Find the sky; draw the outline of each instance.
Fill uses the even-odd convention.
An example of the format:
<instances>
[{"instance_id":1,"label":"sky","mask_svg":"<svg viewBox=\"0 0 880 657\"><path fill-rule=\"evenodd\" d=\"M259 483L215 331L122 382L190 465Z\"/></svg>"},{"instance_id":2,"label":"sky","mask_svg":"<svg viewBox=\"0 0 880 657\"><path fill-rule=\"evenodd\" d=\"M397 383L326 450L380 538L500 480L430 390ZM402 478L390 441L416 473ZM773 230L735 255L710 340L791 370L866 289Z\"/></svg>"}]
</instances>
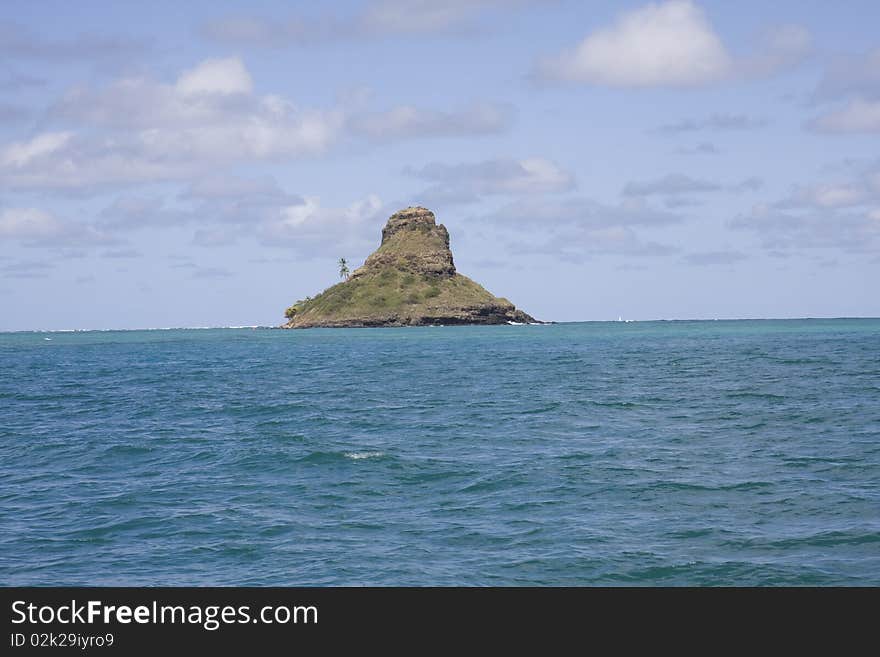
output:
<instances>
[{"instance_id":1,"label":"sky","mask_svg":"<svg viewBox=\"0 0 880 657\"><path fill-rule=\"evenodd\" d=\"M203 1L134 3L39 1L7 4L0 16L0 330L280 325L285 307L336 283L339 257L358 267L377 246L387 216L409 205L425 205L448 227L457 269L539 319L561 321L635 319L880 316L880 4L873 0L605 2L553 0L369 0L354 2Z\"/></svg>"}]
</instances>

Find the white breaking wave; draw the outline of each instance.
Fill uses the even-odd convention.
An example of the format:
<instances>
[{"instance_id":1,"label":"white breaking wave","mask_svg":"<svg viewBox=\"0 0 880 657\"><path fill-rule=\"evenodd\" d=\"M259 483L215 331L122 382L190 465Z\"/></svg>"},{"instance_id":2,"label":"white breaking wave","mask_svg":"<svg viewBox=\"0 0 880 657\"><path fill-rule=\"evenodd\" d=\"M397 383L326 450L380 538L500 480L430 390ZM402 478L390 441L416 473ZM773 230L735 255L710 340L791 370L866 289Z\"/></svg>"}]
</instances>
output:
<instances>
[{"instance_id":1,"label":"white breaking wave","mask_svg":"<svg viewBox=\"0 0 880 657\"><path fill-rule=\"evenodd\" d=\"M227 326L189 326L122 328L80 328L56 329L0 330L0 334L15 333L83 333L106 332L133 332L156 331L202 330L233 329L270 329L274 327L266 325L245 325Z\"/></svg>"},{"instance_id":2,"label":"white breaking wave","mask_svg":"<svg viewBox=\"0 0 880 657\"><path fill-rule=\"evenodd\" d=\"M351 452L343 454L345 457L357 460L363 459L374 458L384 456L384 452Z\"/></svg>"}]
</instances>

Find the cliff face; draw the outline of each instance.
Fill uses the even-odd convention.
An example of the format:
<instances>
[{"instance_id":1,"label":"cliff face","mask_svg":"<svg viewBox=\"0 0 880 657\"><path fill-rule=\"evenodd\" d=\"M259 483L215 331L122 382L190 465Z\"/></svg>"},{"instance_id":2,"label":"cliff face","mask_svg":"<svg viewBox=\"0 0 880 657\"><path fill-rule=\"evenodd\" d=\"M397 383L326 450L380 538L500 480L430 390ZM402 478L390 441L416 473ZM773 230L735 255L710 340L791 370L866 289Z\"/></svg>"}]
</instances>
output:
<instances>
[{"instance_id":1,"label":"cliff face","mask_svg":"<svg viewBox=\"0 0 880 657\"><path fill-rule=\"evenodd\" d=\"M432 212L422 207L411 207L393 214L383 228L381 245L347 280L326 290L314 298L299 302L287 310L285 328L406 326L454 324L502 324L510 322L527 323L536 321L505 299L496 297L470 279L457 273L450 248L448 231L442 224L438 225Z\"/></svg>"},{"instance_id":2,"label":"cliff face","mask_svg":"<svg viewBox=\"0 0 880 657\"><path fill-rule=\"evenodd\" d=\"M425 276L452 277L456 272L449 244L449 235L445 226L436 224L434 213L424 208L416 207L402 210L391 216L382 231L382 241L379 248L367 258L363 266L354 272L353 278L389 267Z\"/></svg>"}]
</instances>

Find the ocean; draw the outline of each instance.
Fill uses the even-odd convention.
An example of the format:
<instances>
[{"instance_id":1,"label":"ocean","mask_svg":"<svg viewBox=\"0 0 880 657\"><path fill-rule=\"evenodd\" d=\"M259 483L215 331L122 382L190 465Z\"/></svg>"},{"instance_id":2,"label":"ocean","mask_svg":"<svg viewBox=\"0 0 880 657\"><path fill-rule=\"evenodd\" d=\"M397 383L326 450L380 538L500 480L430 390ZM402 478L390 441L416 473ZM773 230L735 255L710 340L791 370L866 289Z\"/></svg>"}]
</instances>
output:
<instances>
[{"instance_id":1,"label":"ocean","mask_svg":"<svg viewBox=\"0 0 880 657\"><path fill-rule=\"evenodd\" d=\"M880 585L880 320L840 320L612 322L519 326L281 331L264 329L161 330L0 334L0 584L18 585Z\"/></svg>"}]
</instances>

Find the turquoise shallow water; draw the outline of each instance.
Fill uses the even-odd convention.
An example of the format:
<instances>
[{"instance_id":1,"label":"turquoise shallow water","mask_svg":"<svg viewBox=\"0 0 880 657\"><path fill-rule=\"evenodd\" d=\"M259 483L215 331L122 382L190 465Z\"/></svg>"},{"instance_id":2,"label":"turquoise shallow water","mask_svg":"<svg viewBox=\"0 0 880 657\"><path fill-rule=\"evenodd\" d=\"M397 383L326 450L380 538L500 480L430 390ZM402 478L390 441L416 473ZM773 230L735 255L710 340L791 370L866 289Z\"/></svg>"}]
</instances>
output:
<instances>
[{"instance_id":1,"label":"turquoise shallow water","mask_svg":"<svg viewBox=\"0 0 880 657\"><path fill-rule=\"evenodd\" d=\"M0 334L0 582L4 584L259 585L463 584L470 585L749 585L880 584L880 319L560 324L548 326L289 331L244 329Z\"/></svg>"}]
</instances>

